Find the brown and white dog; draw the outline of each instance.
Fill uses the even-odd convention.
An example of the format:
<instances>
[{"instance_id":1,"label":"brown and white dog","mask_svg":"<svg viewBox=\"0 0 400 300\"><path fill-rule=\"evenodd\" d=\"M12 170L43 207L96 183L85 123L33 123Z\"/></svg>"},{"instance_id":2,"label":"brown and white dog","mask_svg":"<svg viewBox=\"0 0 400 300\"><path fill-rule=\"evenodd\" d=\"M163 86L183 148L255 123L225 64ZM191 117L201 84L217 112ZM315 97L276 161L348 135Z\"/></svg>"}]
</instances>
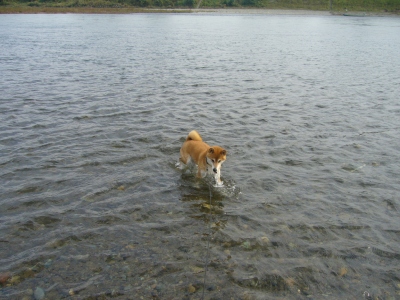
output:
<instances>
[{"instance_id":1,"label":"brown and white dog","mask_svg":"<svg viewBox=\"0 0 400 300\"><path fill-rule=\"evenodd\" d=\"M201 137L197 131L193 130L188 135L180 150L180 161L186 165L192 160L198 166L197 177L200 178L205 177L208 171L209 174L213 174L217 185L222 185L223 183L220 178L220 171L222 163L226 160L226 150L221 147L217 146L210 146L204 142Z\"/></svg>"}]
</instances>

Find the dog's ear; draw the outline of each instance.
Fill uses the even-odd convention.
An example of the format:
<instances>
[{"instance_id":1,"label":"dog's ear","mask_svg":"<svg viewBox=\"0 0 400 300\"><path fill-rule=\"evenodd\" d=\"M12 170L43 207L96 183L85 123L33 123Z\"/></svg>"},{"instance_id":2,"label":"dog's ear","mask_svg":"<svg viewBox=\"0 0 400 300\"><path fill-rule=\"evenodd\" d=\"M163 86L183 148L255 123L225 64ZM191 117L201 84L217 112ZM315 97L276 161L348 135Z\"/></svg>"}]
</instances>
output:
<instances>
[{"instance_id":1,"label":"dog's ear","mask_svg":"<svg viewBox=\"0 0 400 300\"><path fill-rule=\"evenodd\" d=\"M214 149L211 147L210 149L209 147L208 153L214 154L212 153L214 153Z\"/></svg>"},{"instance_id":2,"label":"dog's ear","mask_svg":"<svg viewBox=\"0 0 400 300\"><path fill-rule=\"evenodd\" d=\"M227 151L225 149L221 151L221 155L226 155L227 153Z\"/></svg>"}]
</instances>

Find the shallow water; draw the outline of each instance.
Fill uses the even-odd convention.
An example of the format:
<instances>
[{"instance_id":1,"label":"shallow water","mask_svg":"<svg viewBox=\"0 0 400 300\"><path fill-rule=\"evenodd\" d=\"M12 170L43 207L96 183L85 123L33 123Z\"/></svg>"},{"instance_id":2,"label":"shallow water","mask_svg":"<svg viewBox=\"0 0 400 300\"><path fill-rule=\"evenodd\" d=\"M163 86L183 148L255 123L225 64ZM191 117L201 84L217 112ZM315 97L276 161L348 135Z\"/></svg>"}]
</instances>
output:
<instances>
[{"instance_id":1,"label":"shallow water","mask_svg":"<svg viewBox=\"0 0 400 300\"><path fill-rule=\"evenodd\" d=\"M39 299L42 292L49 299L205 299L394 299L400 298L400 205L399 192L400 64L399 18L363 18L316 16L139 14L135 15L3 15L0 19L0 182L2 190L0 197L0 299ZM193 167L181 171L175 167L181 144L191 129L197 129L206 141L226 148L229 156L222 168L223 188L214 188L210 179L196 180Z\"/></svg>"}]
</instances>

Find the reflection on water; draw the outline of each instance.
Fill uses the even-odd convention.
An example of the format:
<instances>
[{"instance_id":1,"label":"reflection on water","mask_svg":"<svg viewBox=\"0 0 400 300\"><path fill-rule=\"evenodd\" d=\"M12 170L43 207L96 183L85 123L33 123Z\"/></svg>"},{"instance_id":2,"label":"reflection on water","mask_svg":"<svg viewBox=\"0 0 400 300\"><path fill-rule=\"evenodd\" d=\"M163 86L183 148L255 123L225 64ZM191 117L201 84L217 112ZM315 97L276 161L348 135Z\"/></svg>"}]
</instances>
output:
<instances>
[{"instance_id":1,"label":"reflection on water","mask_svg":"<svg viewBox=\"0 0 400 300\"><path fill-rule=\"evenodd\" d=\"M397 299L400 294L399 260L400 256L398 134L400 128L398 94L400 75L399 18L245 15L8 15L1 18L0 95L0 179L2 190L0 197L0 297L11 299L108 299L199 299L204 294L204 299L336 299L340 298ZM225 187L215 189L209 180L197 180L192 169L179 170L175 167L181 144L191 129L199 130L206 142L223 146L229 153L221 172Z\"/></svg>"}]
</instances>

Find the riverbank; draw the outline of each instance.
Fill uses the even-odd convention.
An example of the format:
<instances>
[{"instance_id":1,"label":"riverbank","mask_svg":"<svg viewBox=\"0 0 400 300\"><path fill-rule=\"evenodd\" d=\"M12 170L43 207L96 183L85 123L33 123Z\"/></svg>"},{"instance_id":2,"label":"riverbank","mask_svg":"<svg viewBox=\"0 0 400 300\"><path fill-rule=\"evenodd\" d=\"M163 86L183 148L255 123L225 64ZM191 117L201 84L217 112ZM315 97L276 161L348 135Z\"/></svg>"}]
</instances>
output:
<instances>
[{"instance_id":1,"label":"riverbank","mask_svg":"<svg viewBox=\"0 0 400 300\"><path fill-rule=\"evenodd\" d=\"M96 7L33 7L25 5L14 5L12 6L0 6L0 14L39 14L43 13L56 14L74 13L79 14L121 14L144 13L176 13L175 10L157 9L150 9L131 7L106 7L102 8ZM180 10L176 12L191 12L188 8L187 10Z\"/></svg>"},{"instance_id":2,"label":"riverbank","mask_svg":"<svg viewBox=\"0 0 400 300\"><path fill-rule=\"evenodd\" d=\"M398 13L379 11L370 12L356 11L335 11L323 10L289 9L274 9L252 8L219 8L215 9L196 9L190 10L194 13L217 14L251 14L274 15L331 15L364 16L400 16L400 14Z\"/></svg>"},{"instance_id":3,"label":"riverbank","mask_svg":"<svg viewBox=\"0 0 400 300\"><path fill-rule=\"evenodd\" d=\"M310 10L300 9L296 10L292 9L275 9L253 8L209 8L191 9L181 8L171 9L149 8L127 7L56 7L52 6L46 7L40 7L24 5L11 5L7 6L0 6L0 14L35 14L46 13L55 14L59 13L96 14L121 14L144 13L182 13L205 14L248 14L271 15L341 15L345 14L363 16L399 16L399 13L378 11L372 12L361 12L357 11L353 12L318 10Z\"/></svg>"}]
</instances>

